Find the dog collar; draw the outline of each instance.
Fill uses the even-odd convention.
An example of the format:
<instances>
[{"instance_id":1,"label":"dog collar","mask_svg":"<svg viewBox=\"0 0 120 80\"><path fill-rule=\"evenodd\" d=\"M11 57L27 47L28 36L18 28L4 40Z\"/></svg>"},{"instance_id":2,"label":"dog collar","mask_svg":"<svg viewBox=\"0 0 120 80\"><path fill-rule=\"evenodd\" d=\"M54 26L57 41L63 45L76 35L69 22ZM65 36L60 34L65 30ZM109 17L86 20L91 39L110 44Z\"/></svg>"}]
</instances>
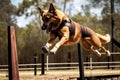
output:
<instances>
[{"instance_id":1,"label":"dog collar","mask_svg":"<svg viewBox=\"0 0 120 80\"><path fill-rule=\"evenodd\" d=\"M70 19L68 23L68 20L65 24L65 26L67 26L68 27L70 32L70 36L73 36L75 33L75 27L74 22Z\"/></svg>"}]
</instances>

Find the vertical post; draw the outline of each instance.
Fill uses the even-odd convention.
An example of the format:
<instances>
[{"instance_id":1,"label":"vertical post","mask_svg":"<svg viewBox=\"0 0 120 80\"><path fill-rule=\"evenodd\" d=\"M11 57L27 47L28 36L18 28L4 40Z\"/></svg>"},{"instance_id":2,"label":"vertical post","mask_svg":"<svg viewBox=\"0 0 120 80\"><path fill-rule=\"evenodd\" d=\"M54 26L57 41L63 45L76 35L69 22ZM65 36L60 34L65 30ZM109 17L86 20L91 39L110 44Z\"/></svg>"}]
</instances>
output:
<instances>
[{"instance_id":1,"label":"vertical post","mask_svg":"<svg viewBox=\"0 0 120 80\"><path fill-rule=\"evenodd\" d=\"M47 65L46 63L47 67L47 72L49 69L49 56L47 55L46 61Z\"/></svg>"},{"instance_id":2,"label":"vertical post","mask_svg":"<svg viewBox=\"0 0 120 80\"><path fill-rule=\"evenodd\" d=\"M14 26L8 26L8 64L9 76L9 80L19 80L19 76L18 67L18 60L17 53L16 42L15 31Z\"/></svg>"},{"instance_id":3,"label":"vertical post","mask_svg":"<svg viewBox=\"0 0 120 80\"><path fill-rule=\"evenodd\" d=\"M45 73L45 65L44 60L45 56L42 52L41 57L41 75L44 75Z\"/></svg>"},{"instance_id":4,"label":"vertical post","mask_svg":"<svg viewBox=\"0 0 120 80\"><path fill-rule=\"evenodd\" d=\"M114 50L113 43L114 31L114 0L109 1L111 2L111 37L112 35L111 44L111 52L115 51ZM115 54L112 54L112 61L114 61L114 56L113 55ZM113 67L112 68L113 70Z\"/></svg>"},{"instance_id":5,"label":"vertical post","mask_svg":"<svg viewBox=\"0 0 120 80\"><path fill-rule=\"evenodd\" d=\"M67 63L70 63L71 61L71 52L68 52L67 57ZM70 64L66 65L69 67L72 65ZM68 69L69 69L69 68L68 67Z\"/></svg>"},{"instance_id":6,"label":"vertical post","mask_svg":"<svg viewBox=\"0 0 120 80\"><path fill-rule=\"evenodd\" d=\"M111 41L112 39L111 48L112 53L113 51L113 43L114 31L114 0L111 0L111 34L112 38Z\"/></svg>"},{"instance_id":7,"label":"vertical post","mask_svg":"<svg viewBox=\"0 0 120 80\"><path fill-rule=\"evenodd\" d=\"M35 52L34 57L34 65L35 63L34 68L34 74L36 77L37 73L37 64L36 66L37 62L37 54Z\"/></svg>"},{"instance_id":8,"label":"vertical post","mask_svg":"<svg viewBox=\"0 0 120 80\"><path fill-rule=\"evenodd\" d=\"M87 55L86 60L87 64L86 65L86 69L89 69L89 59Z\"/></svg>"},{"instance_id":9,"label":"vertical post","mask_svg":"<svg viewBox=\"0 0 120 80\"><path fill-rule=\"evenodd\" d=\"M92 67L92 54L90 54L90 70L94 69Z\"/></svg>"},{"instance_id":10,"label":"vertical post","mask_svg":"<svg viewBox=\"0 0 120 80\"><path fill-rule=\"evenodd\" d=\"M79 75L80 77L76 79L79 80L84 80L84 71L83 58L83 53L82 55L81 50L80 43L78 43L78 53L79 65Z\"/></svg>"},{"instance_id":11,"label":"vertical post","mask_svg":"<svg viewBox=\"0 0 120 80\"><path fill-rule=\"evenodd\" d=\"M110 60L110 57L108 55L108 59L106 60L108 60L107 69L110 69L110 62L109 64Z\"/></svg>"}]
</instances>

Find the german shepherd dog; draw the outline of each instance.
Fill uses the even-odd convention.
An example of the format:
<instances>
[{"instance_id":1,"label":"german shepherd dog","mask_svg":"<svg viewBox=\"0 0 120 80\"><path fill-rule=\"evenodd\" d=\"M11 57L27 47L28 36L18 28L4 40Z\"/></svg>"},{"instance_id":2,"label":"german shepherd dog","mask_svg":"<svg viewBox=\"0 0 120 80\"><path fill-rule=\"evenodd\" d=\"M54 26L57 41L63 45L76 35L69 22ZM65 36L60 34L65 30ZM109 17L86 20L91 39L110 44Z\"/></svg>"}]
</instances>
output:
<instances>
[{"instance_id":1,"label":"german shepherd dog","mask_svg":"<svg viewBox=\"0 0 120 80\"><path fill-rule=\"evenodd\" d=\"M42 47L43 52L48 53L55 54L57 50L58 50L60 46L64 45L68 45L75 44L80 42L82 45L84 49L91 51L98 55L100 58L101 54L99 51L102 50L108 55L106 56L110 56L111 55L108 49L107 51L104 46L101 45L108 43L109 41L110 43L110 36L109 34L103 35L100 34L95 32L91 29L88 27L83 26L78 23L77 23L73 21L69 18L61 11L55 8L55 7L51 2L49 9L50 10L45 10L39 7L38 8L41 15L42 16L43 24L41 28L42 30L46 30L46 32L50 34L50 38L46 44L46 45ZM59 40L54 46L54 43L57 37L59 38Z\"/></svg>"}]
</instances>

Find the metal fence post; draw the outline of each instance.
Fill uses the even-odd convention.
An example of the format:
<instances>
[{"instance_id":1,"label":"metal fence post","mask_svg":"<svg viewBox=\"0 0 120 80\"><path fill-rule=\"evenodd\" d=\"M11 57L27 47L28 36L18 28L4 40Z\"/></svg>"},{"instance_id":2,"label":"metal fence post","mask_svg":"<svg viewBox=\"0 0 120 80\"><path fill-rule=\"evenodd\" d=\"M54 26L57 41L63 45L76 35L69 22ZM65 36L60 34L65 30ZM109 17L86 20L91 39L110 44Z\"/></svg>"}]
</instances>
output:
<instances>
[{"instance_id":1,"label":"metal fence post","mask_svg":"<svg viewBox=\"0 0 120 80\"><path fill-rule=\"evenodd\" d=\"M44 64L45 60L44 61L45 56L43 52L41 55L41 75L44 75L45 73L45 62Z\"/></svg>"},{"instance_id":2,"label":"metal fence post","mask_svg":"<svg viewBox=\"0 0 120 80\"><path fill-rule=\"evenodd\" d=\"M80 77L76 79L79 80L84 80L84 71L83 58L83 54L81 53L81 49L80 44L79 42L77 48L78 46L78 53L79 65L79 75Z\"/></svg>"},{"instance_id":3,"label":"metal fence post","mask_svg":"<svg viewBox=\"0 0 120 80\"><path fill-rule=\"evenodd\" d=\"M36 66L37 62L37 54L35 52L34 57L34 74L36 77L37 73L37 64Z\"/></svg>"},{"instance_id":4,"label":"metal fence post","mask_svg":"<svg viewBox=\"0 0 120 80\"><path fill-rule=\"evenodd\" d=\"M47 71L49 70L49 56L47 54L46 61L47 65L46 63Z\"/></svg>"}]
</instances>

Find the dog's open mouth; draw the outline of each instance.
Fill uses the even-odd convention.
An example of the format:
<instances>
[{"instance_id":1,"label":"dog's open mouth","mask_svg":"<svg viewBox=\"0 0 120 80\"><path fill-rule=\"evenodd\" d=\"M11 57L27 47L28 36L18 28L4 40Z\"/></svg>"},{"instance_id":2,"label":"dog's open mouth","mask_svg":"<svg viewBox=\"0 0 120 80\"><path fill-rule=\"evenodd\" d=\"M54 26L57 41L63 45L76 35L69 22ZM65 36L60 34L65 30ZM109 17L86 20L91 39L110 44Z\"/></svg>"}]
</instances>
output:
<instances>
[{"instance_id":1,"label":"dog's open mouth","mask_svg":"<svg viewBox=\"0 0 120 80\"><path fill-rule=\"evenodd\" d=\"M42 24L44 25L40 28L43 30L46 30L47 33L49 33L54 25L54 22L52 22L48 25Z\"/></svg>"},{"instance_id":2,"label":"dog's open mouth","mask_svg":"<svg viewBox=\"0 0 120 80\"><path fill-rule=\"evenodd\" d=\"M49 25L46 25L42 24L44 25L40 28L43 30L46 30L48 26Z\"/></svg>"},{"instance_id":3,"label":"dog's open mouth","mask_svg":"<svg viewBox=\"0 0 120 80\"><path fill-rule=\"evenodd\" d=\"M48 34L50 32L54 24L54 22L53 22L48 25L50 26L47 26L46 31Z\"/></svg>"}]
</instances>

